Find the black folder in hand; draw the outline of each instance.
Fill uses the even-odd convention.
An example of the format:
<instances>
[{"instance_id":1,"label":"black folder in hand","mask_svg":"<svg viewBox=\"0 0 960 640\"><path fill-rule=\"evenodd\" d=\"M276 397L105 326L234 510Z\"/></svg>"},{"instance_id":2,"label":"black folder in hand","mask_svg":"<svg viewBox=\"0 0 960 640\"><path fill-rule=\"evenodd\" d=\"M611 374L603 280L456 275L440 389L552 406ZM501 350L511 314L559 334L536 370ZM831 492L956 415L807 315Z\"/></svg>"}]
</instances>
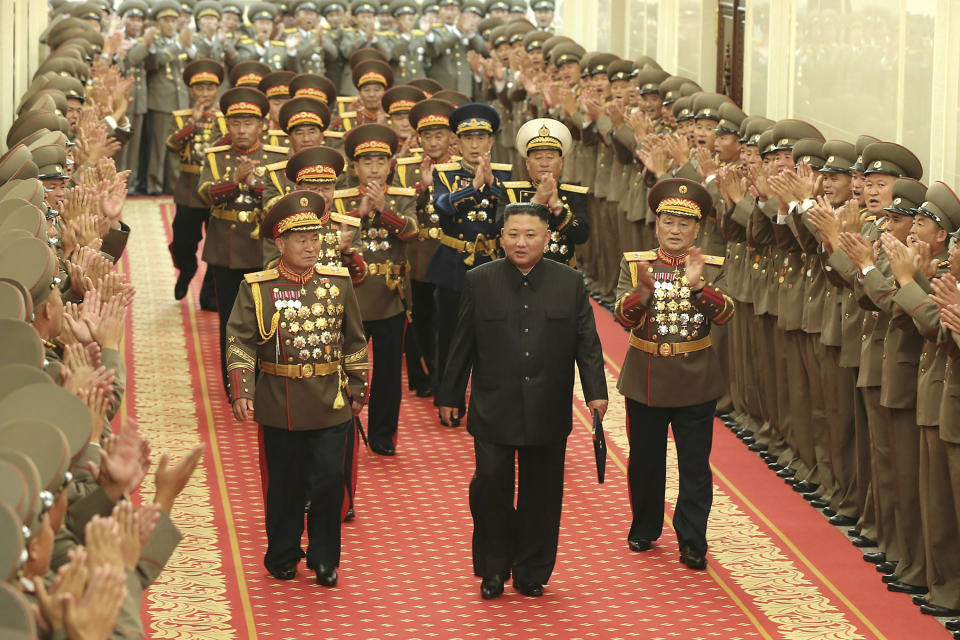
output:
<instances>
[{"instance_id":1,"label":"black folder in hand","mask_svg":"<svg viewBox=\"0 0 960 640\"><path fill-rule=\"evenodd\" d=\"M598 483L604 483L607 452L605 437L600 416L598 411L593 410L594 447L597 469Z\"/></svg>"}]
</instances>

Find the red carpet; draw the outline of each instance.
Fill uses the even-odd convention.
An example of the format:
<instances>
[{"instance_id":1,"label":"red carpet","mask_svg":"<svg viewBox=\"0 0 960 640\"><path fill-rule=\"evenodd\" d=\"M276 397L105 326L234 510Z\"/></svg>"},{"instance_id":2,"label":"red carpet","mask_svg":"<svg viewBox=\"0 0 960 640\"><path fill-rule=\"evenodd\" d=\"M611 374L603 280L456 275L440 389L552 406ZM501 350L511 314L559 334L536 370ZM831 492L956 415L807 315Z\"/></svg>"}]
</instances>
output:
<instances>
[{"instance_id":1,"label":"red carpet","mask_svg":"<svg viewBox=\"0 0 960 640\"><path fill-rule=\"evenodd\" d=\"M196 297L202 273L195 278L193 294L180 305L172 300L174 274L165 245L173 208L146 200L133 202L127 220L134 229L127 265L138 291L130 332L127 416L154 441L154 449L181 453L200 440L208 445L203 468L189 494L178 502L174 517L185 533L184 544L147 599L150 637L263 638L481 637L642 638L947 638L941 626L917 613L908 598L887 593L874 570L840 534L775 476L722 425L716 425L714 456L716 495L711 522L710 571L691 572L677 562L676 540L669 528L652 552L633 555L624 544L630 517L625 478L626 442L623 426L623 400L615 392L616 367L622 362L627 337L604 310L597 308L598 327L607 353L611 409L605 422L611 454L605 485L597 485L589 430L581 402L568 449L564 509L558 565L542 599L525 599L508 586L500 601L482 602L470 558L471 521L466 491L473 468L471 437L463 430L439 426L431 400L404 396L397 456L391 459L361 451L356 521L345 524L339 587L329 590L315 585L305 569L292 583L273 580L262 567L264 542L256 427L233 421L220 384L216 314L199 311ZM668 501L676 494L676 475L668 479Z\"/></svg>"}]
</instances>

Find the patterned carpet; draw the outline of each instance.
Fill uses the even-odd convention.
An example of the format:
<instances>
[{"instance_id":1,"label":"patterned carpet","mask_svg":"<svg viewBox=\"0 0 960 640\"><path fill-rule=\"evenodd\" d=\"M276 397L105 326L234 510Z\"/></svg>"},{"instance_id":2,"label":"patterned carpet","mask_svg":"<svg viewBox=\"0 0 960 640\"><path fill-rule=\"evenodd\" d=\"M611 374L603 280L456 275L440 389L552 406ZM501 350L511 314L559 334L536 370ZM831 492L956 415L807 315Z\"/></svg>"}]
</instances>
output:
<instances>
[{"instance_id":1,"label":"patterned carpet","mask_svg":"<svg viewBox=\"0 0 960 640\"><path fill-rule=\"evenodd\" d=\"M597 485L589 425L581 402L576 406L574 431L568 443L564 508L558 565L542 599L525 599L508 586L501 600L482 602L470 558L471 521L466 489L473 470L472 443L466 431L439 426L431 400L404 395L397 457L387 459L361 450L355 521L345 524L339 586L331 590L315 585L305 567L292 583L273 580L262 567L264 541L256 427L233 421L220 384L216 314L200 311L196 298L201 276L182 305L171 298L175 276L166 247L173 207L168 199L131 199L125 219L134 229L124 264L138 290L128 334L129 388L122 419L150 437L155 451L171 451L175 458L200 441L208 445L204 462L187 494L177 504L173 518L185 533L181 547L145 600L148 634L154 638L671 638L756 639L947 638L941 626L918 614L907 598L885 592L875 572L827 521L774 476L718 421L715 426L715 501L710 523L710 570L696 573L678 564L676 539L669 528L651 552L633 555L624 544L630 517L625 474L626 446L623 399L615 392L616 375L626 347L625 335L599 307L597 321L606 352L611 408L605 421L610 449L606 484ZM668 502L676 496L675 451L668 448Z\"/></svg>"}]
</instances>

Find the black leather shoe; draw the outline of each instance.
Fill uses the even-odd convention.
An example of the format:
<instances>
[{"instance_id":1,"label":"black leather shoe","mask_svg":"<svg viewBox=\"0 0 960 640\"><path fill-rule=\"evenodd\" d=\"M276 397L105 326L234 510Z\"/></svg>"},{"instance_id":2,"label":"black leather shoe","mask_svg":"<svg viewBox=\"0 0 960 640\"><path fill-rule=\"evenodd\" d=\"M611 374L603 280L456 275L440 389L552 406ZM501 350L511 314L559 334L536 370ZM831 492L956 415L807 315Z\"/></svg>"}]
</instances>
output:
<instances>
[{"instance_id":1,"label":"black leather shoe","mask_svg":"<svg viewBox=\"0 0 960 640\"><path fill-rule=\"evenodd\" d=\"M960 619L953 619L955 620L950 620L945 623L945 626L947 630L956 632L960 631Z\"/></svg>"},{"instance_id":2,"label":"black leather shoe","mask_svg":"<svg viewBox=\"0 0 960 640\"><path fill-rule=\"evenodd\" d=\"M853 537L860 536L860 530L855 526L850 528L846 531L847 536Z\"/></svg>"},{"instance_id":3,"label":"black leather shoe","mask_svg":"<svg viewBox=\"0 0 960 640\"><path fill-rule=\"evenodd\" d=\"M816 491L820 485L804 480L793 485L793 490L802 493L812 493Z\"/></svg>"},{"instance_id":4,"label":"black leather shoe","mask_svg":"<svg viewBox=\"0 0 960 640\"><path fill-rule=\"evenodd\" d=\"M778 456L770 453L761 453L760 455L761 459L769 465L776 462L778 460Z\"/></svg>"},{"instance_id":5,"label":"black leather shoe","mask_svg":"<svg viewBox=\"0 0 960 640\"><path fill-rule=\"evenodd\" d=\"M876 570L883 574L890 574L894 573L896 569L897 563L888 561L876 565Z\"/></svg>"},{"instance_id":6,"label":"black leather shoe","mask_svg":"<svg viewBox=\"0 0 960 640\"><path fill-rule=\"evenodd\" d=\"M351 506L347 511L344 518L344 521L349 521L347 522L354 520L356 515L354 510Z\"/></svg>"},{"instance_id":7,"label":"black leather shoe","mask_svg":"<svg viewBox=\"0 0 960 640\"><path fill-rule=\"evenodd\" d=\"M836 513L829 505L828 501L821 499L817 499L810 503L816 508L820 508L823 514L829 518L834 516Z\"/></svg>"},{"instance_id":8,"label":"black leather shoe","mask_svg":"<svg viewBox=\"0 0 960 640\"><path fill-rule=\"evenodd\" d=\"M338 579L338 575L335 568L328 568L323 565L318 565L316 568L316 584L326 587L332 587L336 586Z\"/></svg>"},{"instance_id":9,"label":"black leather shoe","mask_svg":"<svg viewBox=\"0 0 960 640\"><path fill-rule=\"evenodd\" d=\"M490 578L485 578L481 581L481 585L480 589L482 598L485 600L490 600L501 596L504 590L504 580L502 575L498 575Z\"/></svg>"},{"instance_id":10,"label":"black leather shoe","mask_svg":"<svg viewBox=\"0 0 960 640\"><path fill-rule=\"evenodd\" d=\"M885 553L880 551L870 552L864 553L863 557L863 561L875 564L879 564L886 561Z\"/></svg>"},{"instance_id":11,"label":"black leather shoe","mask_svg":"<svg viewBox=\"0 0 960 640\"><path fill-rule=\"evenodd\" d=\"M767 445L757 442L748 445L748 450L755 452L764 452L768 449Z\"/></svg>"},{"instance_id":12,"label":"black leather shoe","mask_svg":"<svg viewBox=\"0 0 960 640\"><path fill-rule=\"evenodd\" d=\"M641 552L646 551L651 549L652 544L650 540L642 539L632 539L628 541L628 545L631 551L636 552Z\"/></svg>"},{"instance_id":13,"label":"black leather shoe","mask_svg":"<svg viewBox=\"0 0 960 640\"><path fill-rule=\"evenodd\" d=\"M541 584L535 583L525 583L514 580L513 584L515 589L523 595L530 597L539 597L543 595L543 588Z\"/></svg>"},{"instance_id":14,"label":"black leather shoe","mask_svg":"<svg viewBox=\"0 0 960 640\"><path fill-rule=\"evenodd\" d=\"M938 617L956 616L960 615L960 609L952 609L934 604L930 603L921 605L920 609L922 614Z\"/></svg>"},{"instance_id":15,"label":"black leather shoe","mask_svg":"<svg viewBox=\"0 0 960 640\"><path fill-rule=\"evenodd\" d=\"M781 465L776 462L777 461L772 461L767 464L768 468L778 473L785 468Z\"/></svg>"},{"instance_id":16,"label":"black leather shoe","mask_svg":"<svg viewBox=\"0 0 960 640\"><path fill-rule=\"evenodd\" d=\"M851 543L856 547L860 548L873 547L877 546L877 541L858 535L851 538Z\"/></svg>"},{"instance_id":17,"label":"black leather shoe","mask_svg":"<svg viewBox=\"0 0 960 640\"><path fill-rule=\"evenodd\" d=\"M458 415L458 417L455 417L451 418L450 427L459 427L461 424L461 419Z\"/></svg>"},{"instance_id":18,"label":"black leather shoe","mask_svg":"<svg viewBox=\"0 0 960 640\"><path fill-rule=\"evenodd\" d=\"M424 398L434 396L434 389L429 383L421 385L419 388L417 388L415 393L416 397Z\"/></svg>"},{"instance_id":19,"label":"black leather shoe","mask_svg":"<svg viewBox=\"0 0 960 640\"><path fill-rule=\"evenodd\" d=\"M372 442L368 445L373 452L383 456L395 456L395 448L391 445L383 445Z\"/></svg>"},{"instance_id":20,"label":"black leather shoe","mask_svg":"<svg viewBox=\"0 0 960 640\"><path fill-rule=\"evenodd\" d=\"M280 580L291 580L297 576L297 565L293 564L288 566L269 570L270 574L274 577Z\"/></svg>"},{"instance_id":21,"label":"black leather shoe","mask_svg":"<svg viewBox=\"0 0 960 640\"><path fill-rule=\"evenodd\" d=\"M208 298L200 297L200 307L202 311L216 312L218 309L215 297L207 299Z\"/></svg>"},{"instance_id":22,"label":"black leather shoe","mask_svg":"<svg viewBox=\"0 0 960 640\"><path fill-rule=\"evenodd\" d=\"M175 290L174 295L176 300L180 300L184 298L187 294L189 289L189 285L190 281L179 276L175 285Z\"/></svg>"},{"instance_id":23,"label":"black leather shoe","mask_svg":"<svg viewBox=\"0 0 960 640\"><path fill-rule=\"evenodd\" d=\"M857 523L857 518L840 514L839 513L829 518L830 524L837 526L851 526Z\"/></svg>"},{"instance_id":24,"label":"black leather shoe","mask_svg":"<svg viewBox=\"0 0 960 640\"><path fill-rule=\"evenodd\" d=\"M923 594L928 593L929 589L925 586L919 585L913 585L897 581L887 583L887 588L890 592L913 594ZM938 608L948 612L940 615L945 615L960 614L960 611L954 611L952 614L950 609L939 607ZM924 607L936 607L936 605L931 605L922 605L921 612L926 612L922 611ZM935 615L931 613L930 615Z\"/></svg>"},{"instance_id":25,"label":"black leather shoe","mask_svg":"<svg viewBox=\"0 0 960 640\"><path fill-rule=\"evenodd\" d=\"M705 556L698 553L687 548L682 548L680 552L680 562L692 569L699 570L704 570L707 565L707 560Z\"/></svg>"},{"instance_id":26,"label":"black leather shoe","mask_svg":"<svg viewBox=\"0 0 960 640\"><path fill-rule=\"evenodd\" d=\"M899 582L899 576L894 573L887 573L883 575L881 579L883 583L888 585L896 583L903 584Z\"/></svg>"},{"instance_id":27,"label":"black leather shoe","mask_svg":"<svg viewBox=\"0 0 960 640\"><path fill-rule=\"evenodd\" d=\"M756 439L752 436L745 436L740 438L743 442L743 443L747 445L752 446L756 444Z\"/></svg>"},{"instance_id":28,"label":"black leather shoe","mask_svg":"<svg viewBox=\"0 0 960 640\"><path fill-rule=\"evenodd\" d=\"M917 606L921 606L927 603L927 594L918 594L913 596L912 595L912 600L913 604Z\"/></svg>"},{"instance_id":29,"label":"black leather shoe","mask_svg":"<svg viewBox=\"0 0 960 640\"><path fill-rule=\"evenodd\" d=\"M788 467L786 467L779 470L776 474L777 476L785 479L788 478L792 478L795 474L795 470Z\"/></svg>"}]
</instances>

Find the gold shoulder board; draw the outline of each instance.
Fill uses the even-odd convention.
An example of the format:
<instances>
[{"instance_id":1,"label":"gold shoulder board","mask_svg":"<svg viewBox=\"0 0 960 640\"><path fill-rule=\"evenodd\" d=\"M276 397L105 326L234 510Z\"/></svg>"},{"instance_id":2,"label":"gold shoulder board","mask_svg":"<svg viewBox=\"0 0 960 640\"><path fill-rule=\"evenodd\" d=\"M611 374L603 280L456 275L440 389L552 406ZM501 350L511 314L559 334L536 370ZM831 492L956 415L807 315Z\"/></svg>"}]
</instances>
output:
<instances>
[{"instance_id":1,"label":"gold shoulder board","mask_svg":"<svg viewBox=\"0 0 960 640\"><path fill-rule=\"evenodd\" d=\"M266 165L266 169L273 171L277 171L286 169L287 164L287 160L277 162Z\"/></svg>"},{"instance_id":2,"label":"gold shoulder board","mask_svg":"<svg viewBox=\"0 0 960 640\"><path fill-rule=\"evenodd\" d=\"M420 158L413 156L397 159L396 164L401 165L418 164L422 162L422 158Z\"/></svg>"},{"instance_id":3,"label":"gold shoulder board","mask_svg":"<svg viewBox=\"0 0 960 640\"><path fill-rule=\"evenodd\" d=\"M356 118L358 112L354 111L347 111L341 113L341 118L348 119Z\"/></svg>"},{"instance_id":4,"label":"gold shoulder board","mask_svg":"<svg viewBox=\"0 0 960 640\"><path fill-rule=\"evenodd\" d=\"M567 184L561 184L559 188L562 190L576 193L585 194L589 192L589 187L577 185Z\"/></svg>"},{"instance_id":5,"label":"gold shoulder board","mask_svg":"<svg viewBox=\"0 0 960 640\"><path fill-rule=\"evenodd\" d=\"M344 136L344 132L330 131L325 131L324 133L324 137L341 138L345 137Z\"/></svg>"},{"instance_id":6,"label":"gold shoulder board","mask_svg":"<svg viewBox=\"0 0 960 640\"><path fill-rule=\"evenodd\" d=\"M434 165L434 169L441 171L451 171L460 169L461 166L459 162L450 162L446 163Z\"/></svg>"},{"instance_id":7,"label":"gold shoulder board","mask_svg":"<svg viewBox=\"0 0 960 640\"><path fill-rule=\"evenodd\" d=\"M865 221L872 222L877 220L876 216L869 216L863 219Z\"/></svg>"},{"instance_id":8,"label":"gold shoulder board","mask_svg":"<svg viewBox=\"0 0 960 640\"><path fill-rule=\"evenodd\" d=\"M389 186L387 192L388 195L413 196L417 195L416 189L412 188L408 188L392 186Z\"/></svg>"},{"instance_id":9,"label":"gold shoulder board","mask_svg":"<svg viewBox=\"0 0 960 640\"><path fill-rule=\"evenodd\" d=\"M349 272L346 267L340 266L326 265L316 264L315 269L316 273L320 275L349 277Z\"/></svg>"},{"instance_id":10,"label":"gold shoulder board","mask_svg":"<svg viewBox=\"0 0 960 640\"><path fill-rule=\"evenodd\" d=\"M631 252L624 253L624 258L627 262L650 261L656 259L656 251L650 250L645 251Z\"/></svg>"},{"instance_id":11,"label":"gold shoulder board","mask_svg":"<svg viewBox=\"0 0 960 640\"><path fill-rule=\"evenodd\" d=\"M272 45L286 47L286 45L285 41L273 40L270 41Z\"/></svg>"},{"instance_id":12,"label":"gold shoulder board","mask_svg":"<svg viewBox=\"0 0 960 640\"><path fill-rule=\"evenodd\" d=\"M508 181L503 183L504 188L515 189L532 188L532 184L530 181L523 180L519 181Z\"/></svg>"},{"instance_id":13,"label":"gold shoulder board","mask_svg":"<svg viewBox=\"0 0 960 640\"><path fill-rule=\"evenodd\" d=\"M246 281L251 284L273 280L279 278L279 270L274 268L256 272L248 273L244 275Z\"/></svg>"},{"instance_id":14,"label":"gold shoulder board","mask_svg":"<svg viewBox=\"0 0 960 640\"><path fill-rule=\"evenodd\" d=\"M412 30L412 35L415 37L420 36L424 36L425 34L426 33L421 30L417 29Z\"/></svg>"},{"instance_id":15,"label":"gold shoulder board","mask_svg":"<svg viewBox=\"0 0 960 640\"><path fill-rule=\"evenodd\" d=\"M172 112L172 115L177 116L187 116L192 115L192 109L184 109L180 110L176 110Z\"/></svg>"},{"instance_id":16,"label":"gold shoulder board","mask_svg":"<svg viewBox=\"0 0 960 640\"><path fill-rule=\"evenodd\" d=\"M262 148L266 151L276 153L280 153L285 155L289 153L289 148L280 146L268 145L264 144Z\"/></svg>"},{"instance_id":17,"label":"gold shoulder board","mask_svg":"<svg viewBox=\"0 0 960 640\"><path fill-rule=\"evenodd\" d=\"M205 150L207 154L213 154L230 150L232 145L222 145L220 146L209 147Z\"/></svg>"},{"instance_id":18,"label":"gold shoulder board","mask_svg":"<svg viewBox=\"0 0 960 640\"><path fill-rule=\"evenodd\" d=\"M704 255L705 263L716 266L723 266L725 258L720 256Z\"/></svg>"},{"instance_id":19,"label":"gold shoulder board","mask_svg":"<svg viewBox=\"0 0 960 640\"><path fill-rule=\"evenodd\" d=\"M491 163L491 169L501 171L512 171L512 164L502 163Z\"/></svg>"},{"instance_id":20,"label":"gold shoulder board","mask_svg":"<svg viewBox=\"0 0 960 640\"><path fill-rule=\"evenodd\" d=\"M362 222L360 218L338 213L330 213L330 219L335 222L358 228L362 226Z\"/></svg>"},{"instance_id":21,"label":"gold shoulder board","mask_svg":"<svg viewBox=\"0 0 960 640\"><path fill-rule=\"evenodd\" d=\"M340 190L335 190L334 194L334 198L346 198L353 197L359 195L359 191L358 187L353 187Z\"/></svg>"},{"instance_id":22,"label":"gold shoulder board","mask_svg":"<svg viewBox=\"0 0 960 640\"><path fill-rule=\"evenodd\" d=\"M287 134L286 132L281 129L272 129L267 131L268 135L275 136L286 136Z\"/></svg>"}]
</instances>

